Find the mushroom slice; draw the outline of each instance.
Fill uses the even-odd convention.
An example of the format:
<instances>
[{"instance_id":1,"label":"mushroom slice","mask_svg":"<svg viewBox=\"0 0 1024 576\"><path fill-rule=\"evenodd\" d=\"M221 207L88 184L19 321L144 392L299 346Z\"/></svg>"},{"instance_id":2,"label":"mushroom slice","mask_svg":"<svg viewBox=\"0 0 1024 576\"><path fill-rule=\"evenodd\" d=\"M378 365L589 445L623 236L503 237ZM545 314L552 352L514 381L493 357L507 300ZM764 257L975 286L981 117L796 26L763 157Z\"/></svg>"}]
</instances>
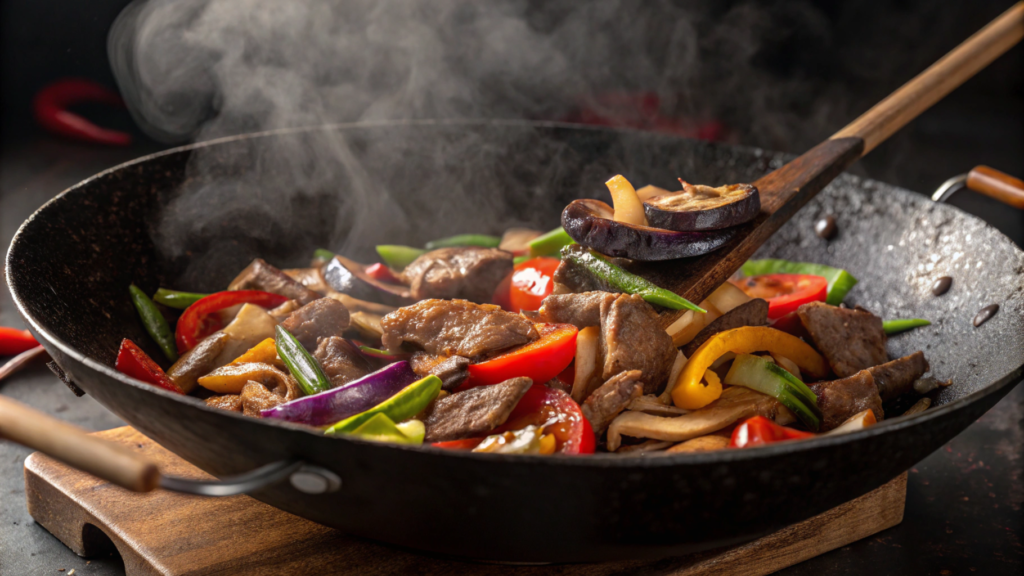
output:
<instances>
[{"instance_id":1,"label":"mushroom slice","mask_svg":"<svg viewBox=\"0 0 1024 576\"><path fill-rule=\"evenodd\" d=\"M734 184L717 187L694 185L682 181L683 191L653 197L644 201L644 209L648 223L653 227L683 232L719 230L745 223L756 217L760 210L760 200L757 188L748 184Z\"/></svg>"}]
</instances>

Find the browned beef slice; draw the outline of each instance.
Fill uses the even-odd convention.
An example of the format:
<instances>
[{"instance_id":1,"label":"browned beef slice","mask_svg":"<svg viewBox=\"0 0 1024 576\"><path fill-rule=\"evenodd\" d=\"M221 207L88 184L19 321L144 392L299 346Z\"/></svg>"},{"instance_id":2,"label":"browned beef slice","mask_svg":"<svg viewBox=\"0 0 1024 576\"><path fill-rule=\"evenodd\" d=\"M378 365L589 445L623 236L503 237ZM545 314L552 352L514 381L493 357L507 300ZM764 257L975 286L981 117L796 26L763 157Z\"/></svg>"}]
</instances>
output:
<instances>
[{"instance_id":1,"label":"browned beef slice","mask_svg":"<svg viewBox=\"0 0 1024 576\"><path fill-rule=\"evenodd\" d=\"M622 293L618 289L603 281L584 267L577 264L571 258L563 258L552 277L555 283L563 285L573 292L578 293L593 291L600 291L616 293ZM585 252L589 249L577 244L573 244L563 249L569 252Z\"/></svg>"},{"instance_id":2,"label":"browned beef slice","mask_svg":"<svg viewBox=\"0 0 1024 576\"><path fill-rule=\"evenodd\" d=\"M392 351L398 351L404 341L418 345L431 354L451 356L456 355L472 358L482 354L528 343L540 337L531 322L517 314L507 312L495 305L478 305L465 300L443 300L429 299L397 310L385 316L381 322L384 333L382 339L383 345Z\"/></svg>"},{"instance_id":3,"label":"browned beef slice","mask_svg":"<svg viewBox=\"0 0 1024 576\"><path fill-rule=\"evenodd\" d=\"M583 414L591 424L595 433L599 436L604 432L615 417L625 409L632 400L641 396L644 388L640 370L631 370L617 374L608 380L598 388L587 398L582 407Z\"/></svg>"},{"instance_id":4,"label":"browned beef slice","mask_svg":"<svg viewBox=\"0 0 1024 576\"><path fill-rule=\"evenodd\" d=\"M532 384L530 378L518 377L490 386L482 386L447 396L435 402L431 413L424 422L426 430L425 435L425 442L437 442L455 440L484 435L503 423Z\"/></svg>"},{"instance_id":5,"label":"browned beef slice","mask_svg":"<svg viewBox=\"0 0 1024 576\"><path fill-rule=\"evenodd\" d=\"M471 363L469 359L461 356L453 356L449 357L433 355L425 352L416 352L410 359L411 368L416 374L422 377L433 374L442 380L442 390L454 390L468 379L469 375L468 367Z\"/></svg>"},{"instance_id":6,"label":"browned beef slice","mask_svg":"<svg viewBox=\"0 0 1024 576\"><path fill-rule=\"evenodd\" d=\"M236 277L229 285L228 290L260 290L282 295L295 300L304 305L309 303L321 297L318 293L304 286L278 269L270 265L261 259L257 258Z\"/></svg>"},{"instance_id":7,"label":"browned beef slice","mask_svg":"<svg viewBox=\"0 0 1024 576\"><path fill-rule=\"evenodd\" d=\"M768 304L766 300L755 298L729 311L713 321L696 334L692 341L681 348L682 353L688 358L705 342L712 336L723 331L746 326L763 326L767 325Z\"/></svg>"},{"instance_id":8,"label":"browned beef slice","mask_svg":"<svg viewBox=\"0 0 1024 576\"><path fill-rule=\"evenodd\" d=\"M923 352L919 351L910 355L867 369L872 375L882 401L886 402L912 391L914 381L924 375L930 368Z\"/></svg>"},{"instance_id":9,"label":"browned beef slice","mask_svg":"<svg viewBox=\"0 0 1024 576\"><path fill-rule=\"evenodd\" d=\"M801 305L798 312L801 322L810 334L815 345L822 353L836 374L844 378L865 369L882 364L888 361L885 349L886 336L882 328L882 320L869 312L830 306L820 301Z\"/></svg>"},{"instance_id":10,"label":"browned beef slice","mask_svg":"<svg viewBox=\"0 0 1024 576\"><path fill-rule=\"evenodd\" d=\"M328 294L332 290L325 281L321 273L321 267L311 267L309 268L287 269L281 271L285 274L309 289L324 295Z\"/></svg>"},{"instance_id":11,"label":"browned beef slice","mask_svg":"<svg viewBox=\"0 0 1024 576\"><path fill-rule=\"evenodd\" d=\"M227 394L225 395L217 395L209 397L205 401L206 405L212 407L237 412L243 412L241 396L237 394Z\"/></svg>"},{"instance_id":12,"label":"browned beef slice","mask_svg":"<svg viewBox=\"0 0 1024 576\"><path fill-rule=\"evenodd\" d=\"M856 373L849 377L837 380L821 382L811 385L811 389L818 398L818 406L823 415L821 427L821 431L827 431L837 427L853 415L868 409L872 410L877 420L881 421L884 417L881 398L870 371L865 370Z\"/></svg>"},{"instance_id":13,"label":"browned beef slice","mask_svg":"<svg viewBox=\"0 0 1024 576\"><path fill-rule=\"evenodd\" d=\"M669 335L659 325L657 315L653 308L638 295L623 294L610 301L604 301L601 305L601 349L604 362L602 377L606 380L621 372L629 370L641 370L645 394L659 394L665 385L677 352Z\"/></svg>"},{"instance_id":14,"label":"browned beef slice","mask_svg":"<svg viewBox=\"0 0 1024 576\"><path fill-rule=\"evenodd\" d=\"M475 247L453 247L430 251L420 256L406 267L402 274L403 281L410 286L410 290L414 299L418 300L430 298L461 298L480 303L490 302L493 294L498 285L513 269L513 257L511 253L496 249Z\"/></svg>"},{"instance_id":15,"label":"browned beef slice","mask_svg":"<svg viewBox=\"0 0 1024 576\"><path fill-rule=\"evenodd\" d=\"M332 336L321 339L313 355L320 364L325 374L331 382L332 388L337 387L362 377L373 371L373 367L365 356L350 342L340 337Z\"/></svg>"},{"instance_id":16,"label":"browned beef slice","mask_svg":"<svg viewBox=\"0 0 1024 576\"><path fill-rule=\"evenodd\" d=\"M603 302L615 300L616 295L612 293L599 291L592 291L576 294L569 294L551 295L545 298L539 312L541 321L553 323L565 323L572 324L581 329L592 326L599 326L601 318L601 307Z\"/></svg>"},{"instance_id":17,"label":"browned beef slice","mask_svg":"<svg viewBox=\"0 0 1024 576\"><path fill-rule=\"evenodd\" d=\"M335 299L327 298L320 298L290 313L280 325L289 331L308 350L315 350L319 339L335 336L340 336L349 325L349 313L345 305Z\"/></svg>"}]
</instances>

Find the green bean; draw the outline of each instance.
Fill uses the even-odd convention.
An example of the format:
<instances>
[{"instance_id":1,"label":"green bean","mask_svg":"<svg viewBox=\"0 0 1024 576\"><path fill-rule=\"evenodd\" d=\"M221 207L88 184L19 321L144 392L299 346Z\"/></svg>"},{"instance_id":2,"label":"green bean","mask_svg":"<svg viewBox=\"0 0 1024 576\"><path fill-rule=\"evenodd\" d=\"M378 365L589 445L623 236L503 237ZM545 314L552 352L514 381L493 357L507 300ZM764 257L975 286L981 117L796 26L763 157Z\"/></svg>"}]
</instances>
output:
<instances>
[{"instance_id":1,"label":"green bean","mask_svg":"<svg viewBox=\"0 0 1024 576\"><path fill-rule=\"evenodd\" d=\"M277 352L291 373L295 377L305 394L310 395L325 391L331 388L330 382L317 361L298 341L288 330L279 325L275 329L275 342Z\"/></svg>"},{"instance_id":2,"label":"green bean","mask_svg":"<svg viewBox=\"0 0 1024 576\"><path fill-rule=\"evenodd\" d=\"M497 248L501 241L501 237L477 234L461 234L428 242L424 247L428 250L433 250L446 247L454 247L473 246L489 248Z\"/></svg>"},{"instance_id":3,"label":"green bean","mask_svg":"<svg viewBox=\"0 0 1024 576\"><path fill-rule=\"evenodd\" d=\"M894 319L883 321L883 331L888 335L898 333L918 327L927 326L931 324L930 320L922 319Z\"/></svg>"},{"instance_id":4,"label":"green bean","mask_svg":"<svg viewBox=\"0 0 1024 576\"><path fill-rule=\"evenodd\" d=\"M132 301L139 315L146 330L159 346L169 361L174 362L178 359L177 349L174 336L166 320L154 303L140 288L132 284L129 289Z\"/></svg>"},{"instance_id":5,"label":"green bean","mask_svg":"<svg viewBox=\"0 0 1024 576\"><path fill-rule=\"evenodd\" d=\"M414 416L425 409L430 402L436 398L440 391L442 383L440 379L433 374L409 385L390 398L368 410L345 419L327 429L326 434L330 435L354 431L377 414L384 414L393 422L400 422Z\"/></svg>"},{"instance_id":6,"label":"green bean","mask_svg":"<svg viewBox=\"0 0 1024 576\"><path fill-rule=\"evenodd\" d=\"M161 288L156 291L153 297L153 301L160 304L171 308L180 309L186 309L201 298L208 296L208 294L194 293L178 291Z\"/></svg>"}]
</instances>

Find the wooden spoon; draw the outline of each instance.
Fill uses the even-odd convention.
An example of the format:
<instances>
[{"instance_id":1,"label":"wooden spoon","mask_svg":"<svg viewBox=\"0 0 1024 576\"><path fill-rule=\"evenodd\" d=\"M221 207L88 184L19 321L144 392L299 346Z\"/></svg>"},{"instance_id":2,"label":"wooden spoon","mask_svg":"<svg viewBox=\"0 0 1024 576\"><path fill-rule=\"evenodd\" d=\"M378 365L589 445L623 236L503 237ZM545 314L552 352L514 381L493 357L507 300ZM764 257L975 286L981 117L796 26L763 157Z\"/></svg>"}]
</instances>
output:
<instances>
[{"instance_id":1,"label":"wooden spoon","mask_svg":"<svg viewBox=\"0 0 1024 576\"><path fill-rule=\"evenodd\" d=\"M721 248L706 255L679 261L632 263L628 266L630 270L694 302L700 302L741 267L761 245L816 194L848 167L1020 41L1024 35L1024 2L1019 2L920 74L825 141L784 166L754 182L760 193L762 207L759 216L745 226L744 232ZM662 314L662 324L667 327L685 311L670 311Z\"/></svg>"}]
</instances>

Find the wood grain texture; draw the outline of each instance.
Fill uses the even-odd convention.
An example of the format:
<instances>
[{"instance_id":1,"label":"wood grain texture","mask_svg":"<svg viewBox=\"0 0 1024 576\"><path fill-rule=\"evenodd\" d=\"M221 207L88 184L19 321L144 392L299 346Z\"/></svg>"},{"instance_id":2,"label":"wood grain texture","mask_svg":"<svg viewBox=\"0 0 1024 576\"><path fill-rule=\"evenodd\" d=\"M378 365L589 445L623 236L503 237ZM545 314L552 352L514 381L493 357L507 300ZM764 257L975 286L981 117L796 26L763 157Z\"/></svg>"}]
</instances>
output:
<instances>
[{"instance_id":1,"label":"wood grain texture","mask_svg":"<svg viewBox=\"0 0 1024 576\"><path fill-rule=\"evenodd\" d=\"M983 194L1019 209L1024 209L1024 181L987 166L977 166L968 173L966 185L970 190Z\"/></svg>"},{"instance_id":2,"label":"wood grain texture","mask_svg":"<svg viewBox=\"0 0 1024 576\"><path fill-rule=\"evenodd\" d=\"M645 574L685 576L703 574L756 576L770 573L894 526L902 520L906 490L906 473L864 496L820 515L746 544L679 558L580 565L532 566L486 565L425 556L345 536L339 532L289 514L244 496L205 498L158 491L142 494L125 491L37 453L25 462L26 493L30 515L77 553L86 556L104 553L106 540L98 535L105 532L124 559L127 576L236 574L263 575L307 574L384 575L416 573L425 575L462 574L536 576L589 576L641 572ZM96 434L100 437L128 448L159 464L168 473L196 479L210 477L127 426Z\"/></svg>"},{"instance_id":3,"label":"wood grain texture","mask_svg":"<svg viewBox=\"0 0 1024 576\"><path fill-rule=\"evenodd\" d=\"M832 138L860 137L865 141L864 154L869 152L895 132L945 96L1024 38L1024 2L1018 2L998 17L889 96L835 134Z\"/></svg>"}]
</instances>

